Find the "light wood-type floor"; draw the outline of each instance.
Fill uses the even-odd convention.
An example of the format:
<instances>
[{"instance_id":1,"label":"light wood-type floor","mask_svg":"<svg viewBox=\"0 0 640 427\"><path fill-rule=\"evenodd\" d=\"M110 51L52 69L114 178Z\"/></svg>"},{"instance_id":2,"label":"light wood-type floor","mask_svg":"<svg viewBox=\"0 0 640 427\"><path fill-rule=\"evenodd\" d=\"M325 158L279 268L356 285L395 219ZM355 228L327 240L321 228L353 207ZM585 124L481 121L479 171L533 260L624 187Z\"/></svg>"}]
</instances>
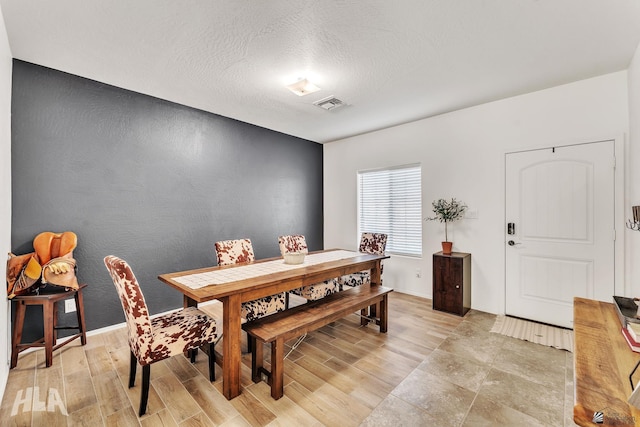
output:
<instances>
[{"instance_id":1,"label":"light wood-type floor","mask_svg":"<svg viewBox=\"0 0 640 427\"><path fill-rule=\"evenodd\" d=\"M148 414L138 419L141 368L134 388L127 389L129 354L125 328L90 336L87 345L71 344L54 353L54 366L45 369L43 350L22 354L15 369L11 370L0 410L1 426L229 426L453 426L572 425L573 381L571 353L490 333L496 316L472 310L463 318L432 310L431 300L394 292L390 295L389 332L380 335L375 326L360 327L358 316L352 315L309 335L289 357L285 365L285 396L278 401L272 400L267 383L254 384L250 378L250 356L245 354L242 370L242 395L228 402L221 394L221 372L218 366L216 383L208 382L206 355L201 354L194 366L183 355L152 365ZM220 316L220 304L212 304L203 308L216 316Z\"/></svg>"}]
</instances>

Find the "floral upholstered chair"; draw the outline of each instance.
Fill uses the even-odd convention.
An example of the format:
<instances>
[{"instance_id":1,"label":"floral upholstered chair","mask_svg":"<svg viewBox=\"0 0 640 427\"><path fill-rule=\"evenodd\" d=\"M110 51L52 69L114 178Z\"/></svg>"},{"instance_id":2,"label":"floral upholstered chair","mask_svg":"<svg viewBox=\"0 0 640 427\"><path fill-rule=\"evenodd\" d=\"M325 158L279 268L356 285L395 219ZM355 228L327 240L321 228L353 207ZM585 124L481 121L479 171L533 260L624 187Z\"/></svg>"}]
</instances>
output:
<instances>
[{"instance_id":1,"label":"floral upholstered chair","mask_svg":"<svg viewBox=\"0 0 640 427\"><path fill-rule=\"evenodd\" d=\"M387 239L387 235L379 233L362 233L359 249L359 252L381 255L385 253ZM371 282L371 274L369 269L362 271L342 276L338 280L341 290L343 290L362 285ZM382 275L382 264L380 274Z\"/></svg>"},{"instance_id":2,"label":"floral upholstered chair","mask_svg":"<svg viewBox=\"0 0 640 427\"><path fill-rule=\"evenodd\" d=\"M329 280L295 289L290 291L292 293L311 301L320 299L331 294L338 292L340 289L337 278ZM297 252L308 253L308 248L305 237L304 235L288 235L279 237L279 244L281 255L290 252Z\"/></svg>"},{"instance_id":3,"label":"floral upholstered chair","mask_svg":"<svg viewBox=\"0 0 640 427\"><path fill-rule=\"evenodd\" d=\"M146 413L149 390L151 364L173 356L190 352L191 362L195 362L196 350L201 347L209 356L209 381L215 381L215 354L214 347L219 337L215 320L193 306L172 313L150 318L147 306L139 285L129 265L120 258L111 255L104 258L105 265L110 274L120 299L126 320L130 353L129 389L134 386L137 362L143 367L142 384L139 413L140 417Z\"/></svg>"},{"instance_id":4,"label":"floral upholstered chair","mask_svg":"<svg viewBox=\"0 0 640 427\"><path fill-rule=\"evenodd\" d=\"M218 265L229 265L246 262L252 262L256 259L250 239L231 240L219 241L215 243L215 248ZM286 308L286 293L282 292L277 294L242 303L241 308L241 314L242 318L250 321L281 311Z\"/></svg>"}]
</instances>

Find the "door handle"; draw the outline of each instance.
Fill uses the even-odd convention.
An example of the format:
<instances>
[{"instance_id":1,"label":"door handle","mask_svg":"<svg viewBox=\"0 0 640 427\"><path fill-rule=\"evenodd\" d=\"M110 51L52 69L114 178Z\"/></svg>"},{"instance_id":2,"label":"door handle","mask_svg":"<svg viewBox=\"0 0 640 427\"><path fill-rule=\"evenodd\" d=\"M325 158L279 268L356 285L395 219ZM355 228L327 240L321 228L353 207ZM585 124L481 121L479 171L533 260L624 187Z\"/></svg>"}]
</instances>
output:
<instances>
[{"instance_id":1,"label":"door handle","mask_svg":"<svg viewBox=\"0 0 640 427\"><path fill-rule=\"evenodd\" d=\"M513 240L509 240L507 243L509 244L507 245L513 246L521 244L520 242L514 242Z\"/></svg>"}]
</instances>

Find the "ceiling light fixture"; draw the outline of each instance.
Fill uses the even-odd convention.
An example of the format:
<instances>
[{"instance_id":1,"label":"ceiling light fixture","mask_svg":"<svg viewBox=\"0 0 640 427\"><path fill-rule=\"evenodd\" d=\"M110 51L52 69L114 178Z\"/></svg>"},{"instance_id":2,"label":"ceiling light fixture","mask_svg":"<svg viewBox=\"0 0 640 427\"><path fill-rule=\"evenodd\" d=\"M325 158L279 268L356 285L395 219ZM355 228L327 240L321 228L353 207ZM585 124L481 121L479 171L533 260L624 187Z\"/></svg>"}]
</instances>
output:
<instances>
[{"instance_id":1,"label":"ceiling light fixture","mask_svg":"<svg viewBox=\"0 0 640 427\"><path fill-rule=\"evenodd\" d=\"M294 83L286 86L290 91L299 96L303 96L320 90L320 88L316 86L312 83L306 79L302 79Z\"/></svg>"}]
</instances>

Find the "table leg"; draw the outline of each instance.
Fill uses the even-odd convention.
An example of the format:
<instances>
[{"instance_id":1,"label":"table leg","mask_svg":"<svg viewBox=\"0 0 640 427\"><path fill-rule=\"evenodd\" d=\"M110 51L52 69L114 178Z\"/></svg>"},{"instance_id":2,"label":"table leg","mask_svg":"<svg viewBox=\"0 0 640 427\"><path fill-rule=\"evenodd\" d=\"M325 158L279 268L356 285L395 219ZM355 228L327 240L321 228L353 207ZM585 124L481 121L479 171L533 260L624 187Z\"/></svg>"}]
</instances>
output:
<instances>
[{"instance_id":1,"label":"table leg","mask_svg":"<svg viewBox=\"0 0 640 427\"><path fill-rule=\"evenodd\" d=\"M78 326L80 328L81 338L81 343L83 346L86 345L86 331L84 311L83 296L82 289L79 289L74 296L76 307Z\"/></svg>"},{"instance_id":2,"label":"table leg","mask_svg":"<svg viewBox=\"0 0 640 427\"><path fill-rule=\"evenodd\" d=\"M197 302L186 295L183 295L183 308L194 307L198 307L198 303ZM195 360L195 356L197 355L198 349L196 348L197 349L190 350L184 353L184 356L192 361Z\"/></svg>"},{"instance_id":3,"label":"table leg","mask_svg":"<svg viewBox=\"0 0 640 427\"><path fill-rule=\"evenodd\" d=\"M15 307L15 314L13 334L12 341L12 349L10 369L16 367L19 353L19 345L21 344L22 334L23 329L26 306L23 301L18 301Z\"/></svg>"},{"instance_id":4,"label":"table leg","mask_svg":"<svg viewBox=\"0 0 640 427\"><path fill-rule=\"evenodd\" d=\"M54 344L55 334L55 321L54 316L55 302L50 301L46 301L43 305L44 329L45 353L46 367L50 367L52 364L52 349Z\"/></svg>"},{"instance_id":5,"label":"table leg","mask_svg":"<svg viewBox=\"0 0 640 427\"><path fill-rule=\"evenodd\" d=\"M236 294L222 298L223 308L223 395L229 400L240 394L241 341L241 300L240 295Z\"/></svg>"},{"instance_id":6,"label":"table leg","mask_svg":"<svg viewBox=\"0 0 640 427\"><path fill-rule=\"evenodd\" d=\"M382 261L378 260L375 267L370 270L371 277L370 278L372 287L374 285L381 285L381 262Z\"/></svg>"},{"instance_id":7,"label":"table leg","mask_svg":"<svg viewBox=\"0 0 640 427\"><path fill-rule=\"evenodd\" d=\"M197 302L186 295L183 295L183 306L184 308L191 307L197 307L198 305L198 303Z\"/></svg>"}]
</instances>

